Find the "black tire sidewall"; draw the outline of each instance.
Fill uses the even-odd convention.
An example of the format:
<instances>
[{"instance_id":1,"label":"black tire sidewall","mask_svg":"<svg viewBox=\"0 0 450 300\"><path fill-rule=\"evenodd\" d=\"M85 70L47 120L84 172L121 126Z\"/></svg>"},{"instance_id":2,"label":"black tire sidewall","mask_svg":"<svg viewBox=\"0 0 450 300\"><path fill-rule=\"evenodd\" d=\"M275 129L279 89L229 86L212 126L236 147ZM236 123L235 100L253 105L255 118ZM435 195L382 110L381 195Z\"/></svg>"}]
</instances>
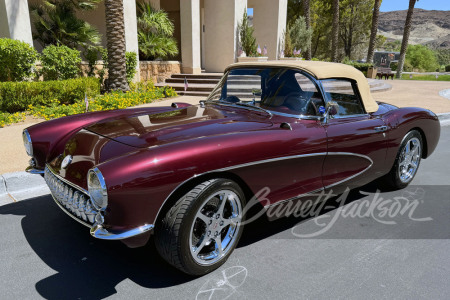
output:
<instances>
[{"instance_id":1,"label":"black tire sidewall","mask_svg":"<svg viewBox=\"0 0 450 300\"><path fill-rule=\"evenodd\" d=\"M405 187L409 185L415 177L418 171L420 165L421 159L421 157L423 153L423 143L421 135L418 131L414 130L408 132L403 139L398 151L394 165L391 171L390 177L393 182L393 186L400 189ZM408 182L404 182L400 180L398 169L399 171L400 157L402 152L407 142L414 138L414 137L418 139L420 143L420 147L421 151L416 171L413 176Z\"/></svg>"},{"instance_id":2,"label":"black tire sidewall","mask_svg":"<svg viewBox=\"0 0 450 300\"><path fill-rule=\"evenodd\" d=\"M222 259L215 263L207 266L198 264L192 256L189 248L190 244L189 242L192 224L197 213L206 199L217 191L226 189L232 191L238 195L241 203L241 208L243 212L246 202L244 193L238 184L233 181L226 179L216 179L213 183L206 187L197 197L186 213L185 217L183 219L179 233L179 250L181 255L180 258L184 267L189 274L198 275L202 275L208 273L224 264L235 248L238 243L243 231L243 224L240 225L236 237L236 241L232 247ZM245 216L243 216L241 223L244 221Z\"/></svg>"}]
</instances>

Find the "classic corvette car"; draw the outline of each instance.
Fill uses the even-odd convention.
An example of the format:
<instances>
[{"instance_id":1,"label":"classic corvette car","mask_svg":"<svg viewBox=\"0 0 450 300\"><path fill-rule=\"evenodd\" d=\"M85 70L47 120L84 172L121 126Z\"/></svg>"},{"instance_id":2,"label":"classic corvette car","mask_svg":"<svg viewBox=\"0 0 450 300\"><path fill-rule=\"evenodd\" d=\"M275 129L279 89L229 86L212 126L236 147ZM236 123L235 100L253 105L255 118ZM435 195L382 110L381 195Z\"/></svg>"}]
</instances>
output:
<instances>
[{"instance_id":1,"label":"classic corvette car","mask_svg":"<svg viewBox=\"0 0 450 300\"><path fill-rule=\"evenodd\" d=\"M235 248L243 231L246 205L262 188L270 190L261 206L266 209L321 191L333 190L337 195L346 189L358 187L378 179L394 188L401 189L409 184L417 172L421 159L431 155L439 140L440 124L436 115L429 110L418 108L400 108L373 100L367 80L361 72L347 65L321 62L273 62L264 63L240 63L229 66L208 99L196 105L175 102L169 107L138 108L90 113L57 119L29 127L23 133L25 148L31 158L29 172L43 175L58 206L75 220L88 227L93 237L108 240L121 240L131 248L146 245L152 233L159 252L169 263L188 274L199 275L212 271L224 263Z\"/></svg>"}]
</instances>

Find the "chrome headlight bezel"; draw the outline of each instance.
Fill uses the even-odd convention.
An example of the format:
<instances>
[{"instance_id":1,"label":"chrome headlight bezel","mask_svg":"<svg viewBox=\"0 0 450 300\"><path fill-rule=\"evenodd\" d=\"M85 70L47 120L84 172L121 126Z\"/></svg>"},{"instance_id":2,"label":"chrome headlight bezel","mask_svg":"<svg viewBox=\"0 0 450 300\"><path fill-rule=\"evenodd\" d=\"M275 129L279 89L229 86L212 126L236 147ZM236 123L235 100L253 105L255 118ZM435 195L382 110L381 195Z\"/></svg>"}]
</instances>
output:
<instances>
[{"instance_id":1,"label":"chrome headlight bezel","mask_svg":"<svg viewBox=\"0 0 450 300\"><path fill-rule=\"evenodd\" d=\"M107 208L108 202L108 196L106 183L104 178L101 172L98 168L93 168L88 171L87 181L88 189L92 205L98 210L103 210Z\"/></svg>"},{"instance_id":2,"label":"chrome headlight bezel","mask_svg":"<svg viewBox=\"0 0 450 300\"><path fill-rule=\"evenodd\" d=\"M30 155L28 156L33 157L33 149L31 137L27 129L24 129L22 135L25 148L27 155Z\"/></svg>"}]
</instances>

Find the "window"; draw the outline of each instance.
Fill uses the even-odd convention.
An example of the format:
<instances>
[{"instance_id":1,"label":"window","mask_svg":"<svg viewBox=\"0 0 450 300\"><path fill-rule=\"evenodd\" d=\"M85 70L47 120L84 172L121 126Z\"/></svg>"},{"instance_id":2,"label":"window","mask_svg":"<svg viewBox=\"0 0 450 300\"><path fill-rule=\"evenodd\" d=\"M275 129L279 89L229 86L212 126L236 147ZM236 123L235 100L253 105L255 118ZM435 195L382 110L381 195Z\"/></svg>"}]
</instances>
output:
<instances>
[{"instance_id":1,"label":"window","mask_svg":"<svg viewBox=\"0 0 450 300\"><path fill-rule=\"evenodd\" d=\"M221 81L209 98L209 100L218 100L233 103L248 103L268 110L272 112L292 115L319 116L319 107L324 105L323 100L314 82L305 75L295 69L279 68L237 68L229 71L226 75L226 79Z\"/></svg>"},{"instance_id":2,"label":"window","mask_svg":"<svg viewBox=\"0 0 450 300\"><path fill-rule=\"evenodd\" d=\"M333 80L326 80L322 81L322 85L324 89L325 94L328 100L336 102L339 106L339 113L334 117L343 117L347 116L365 114L364 109L358 95L355 91L355 86L352 82L348 80L339 79Z\"/></svg>"}]
</instances>

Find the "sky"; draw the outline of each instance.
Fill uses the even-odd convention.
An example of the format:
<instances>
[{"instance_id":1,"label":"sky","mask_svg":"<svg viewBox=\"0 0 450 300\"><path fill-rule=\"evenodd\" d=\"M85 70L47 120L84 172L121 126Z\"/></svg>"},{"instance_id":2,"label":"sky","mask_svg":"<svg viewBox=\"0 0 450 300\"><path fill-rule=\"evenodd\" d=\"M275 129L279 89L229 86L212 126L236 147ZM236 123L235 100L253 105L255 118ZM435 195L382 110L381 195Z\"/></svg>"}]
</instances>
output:
<instances>
[{"instance_id":1,"label":"sky","mask_svg":"<svg viewBox=\"0 0 450 300\"><path fill-rule=\"evenodd\" d=\"M415 8L420 8L428 10L450 10L450 0L420 0L415 4ZM388 11L403 10L407 10L409 5L409 0L383 0L381 6L380 11L384 12Z\"/></svg>"},{"instance_id":2,"label":"sky","mask_svg":"<svg viewBox=\"0 0 450 300\"><path fill-rule=\"evenodd\" d=\"M420 0L416 3L415 8L420 8L428 10L450 10L450 0ZM403 10L407 10L409 5L409 0L383 0L381 6L380 11L384 12L388 11ZM253 15L253 9L249 7L248 11L248 15Z\"/></svg>"}]
</instances>

